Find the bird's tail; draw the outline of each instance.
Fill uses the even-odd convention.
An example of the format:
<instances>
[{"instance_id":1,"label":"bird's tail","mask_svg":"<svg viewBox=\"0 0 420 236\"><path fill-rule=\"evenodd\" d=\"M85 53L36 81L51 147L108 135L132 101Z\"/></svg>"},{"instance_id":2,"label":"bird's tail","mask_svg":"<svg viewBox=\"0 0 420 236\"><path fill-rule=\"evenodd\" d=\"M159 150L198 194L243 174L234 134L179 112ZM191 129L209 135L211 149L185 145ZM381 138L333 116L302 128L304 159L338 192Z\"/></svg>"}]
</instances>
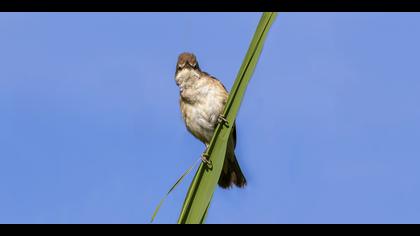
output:
<instances>
[{"instance_id":1,"label":"bird's tail","mask_svg":"<svg viewBox=\"0 0 420 236\"><path fill-rule=\"evenodd\" d=\"M241 169L234 153L233 152L233 156L229 156L229 154L227 153L221 175L218 182L218 185L224 189L232 187L233 184L241 188L245 187L245 186L247 182L243 173Z\"/></svg>"},{"instance_id":2,"label":"bird's tail","mask_svg":"<svg viewBox=\"0 0 420 236\"><path fill-rule=\"evenodd\" d=\"M232 185L236 185L236 186L241 188L245 187L247 182L237 160L235 153L236 141L236 125L234 124L231 132L232 132L229 138L227 146L226 154L222 170L221 175L217 184L224 189L232 187Z\"/></svg>"}]
</instances>

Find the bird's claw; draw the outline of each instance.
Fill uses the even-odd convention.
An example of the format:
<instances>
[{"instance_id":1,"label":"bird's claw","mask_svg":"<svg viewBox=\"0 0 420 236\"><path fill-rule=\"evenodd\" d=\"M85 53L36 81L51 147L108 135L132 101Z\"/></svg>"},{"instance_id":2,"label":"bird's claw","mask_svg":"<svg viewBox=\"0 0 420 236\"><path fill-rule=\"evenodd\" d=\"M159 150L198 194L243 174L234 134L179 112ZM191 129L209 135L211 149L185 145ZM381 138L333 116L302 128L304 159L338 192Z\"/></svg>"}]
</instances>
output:
<instances>
[{"instance_id":1,"label":"bird's claw","mask_svg":"<svg viewBox=\"0 0 420 236\"><path fill-rule=\"evenodd\" d=\"M204 164L211 166L212 162L209 160L208 159L209 156L204 153L201 155L201 159Z\"/></svg>"},{"instance_id":2,"label":"bird's claw","mask_svg":"<svg viewBox=\"0 0 420 236\"><path fill-rule=\"evenodd\" d=\"M220 114L218 118L218 121L219 123L228 125L229 123L227 119L221 114Z\"/></svg>"}]
</instances>

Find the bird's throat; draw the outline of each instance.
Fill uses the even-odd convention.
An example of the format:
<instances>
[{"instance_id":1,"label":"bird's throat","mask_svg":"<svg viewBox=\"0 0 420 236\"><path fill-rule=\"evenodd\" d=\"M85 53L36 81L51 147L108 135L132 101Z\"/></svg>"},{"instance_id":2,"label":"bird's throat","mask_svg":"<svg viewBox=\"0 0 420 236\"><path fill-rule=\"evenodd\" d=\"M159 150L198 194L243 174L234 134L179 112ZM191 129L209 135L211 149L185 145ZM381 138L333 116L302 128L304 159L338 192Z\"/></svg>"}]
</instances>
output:
<instances>
[{"instance_id":1,"label":"bird's throat","mask_svg":"<svg viewBox=\"0 0 420 236\"><path fill-rule=\"evenodd\" d=\"M175 79L177 84L178 85L181 92L186 89L192 87L196 81L200 78L200 74L199 71L192 69L183 69L177 72Z\"/></svg>"}]
</instances>

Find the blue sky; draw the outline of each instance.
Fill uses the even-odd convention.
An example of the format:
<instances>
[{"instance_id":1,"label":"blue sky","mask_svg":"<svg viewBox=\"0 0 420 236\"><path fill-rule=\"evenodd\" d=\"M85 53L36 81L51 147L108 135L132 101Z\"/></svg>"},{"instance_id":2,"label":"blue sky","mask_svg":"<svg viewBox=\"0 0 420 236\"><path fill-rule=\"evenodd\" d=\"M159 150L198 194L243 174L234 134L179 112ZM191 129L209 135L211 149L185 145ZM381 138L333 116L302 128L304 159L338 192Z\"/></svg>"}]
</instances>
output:
<instances>
[{"instance_id":1,"label":"blue sky","mask_svg":"<svg viewBox=\"0 0 420 236\"><path fill-rule=\"evenodd\" d=\"M177 54L188 50L196 54L202 69L219 78L229 89L232 85L260 17L260 13L0 13L0 223L147 223L156 205L176 179L198 158L205 147L186 131L179 111L178 90L173 79ZM237 119L238 133L237 155L248 180L248 188L227 190L217 189L208 216L207 223L420 223L420 106L420 72L418 64L420 52L420 14L410 13L280 13L269 34L259 63L249 86ZM192 175L166 201L156 219L156 223L175 223Z\"/></svg>"}]
</instances>

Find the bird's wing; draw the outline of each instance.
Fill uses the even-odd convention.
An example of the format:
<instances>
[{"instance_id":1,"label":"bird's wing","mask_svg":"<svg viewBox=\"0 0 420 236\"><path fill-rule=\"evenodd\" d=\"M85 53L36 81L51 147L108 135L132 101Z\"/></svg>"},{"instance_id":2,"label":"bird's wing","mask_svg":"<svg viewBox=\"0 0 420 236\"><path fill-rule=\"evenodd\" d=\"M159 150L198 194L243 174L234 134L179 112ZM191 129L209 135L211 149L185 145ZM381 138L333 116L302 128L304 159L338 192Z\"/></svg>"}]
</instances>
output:
<instances>
[{"instance_id":1,"label":"bird's wing","mask_svg":"<svg viewBox=\"0 0 420 236\"><path fill-rule=\"evenodd\" d=\"M215 77L211 75L206 72L202 71L202 76L203 76L207 77L211 79L216 83L222 87L227 94L228 92L227 90L221 81Z\"/></svg>"},{"instance_id":2,"label":"bird's wing","mask_svg":"<svg viewBox=\"0 0 420 236\"><path fill-rule=\"evenodd\" d=\"M232 129L231 138L233 139L234 147L235 149L236 147L237 134L236 131L236 124L235 122Z\"/></svg>"}]
</instances>

